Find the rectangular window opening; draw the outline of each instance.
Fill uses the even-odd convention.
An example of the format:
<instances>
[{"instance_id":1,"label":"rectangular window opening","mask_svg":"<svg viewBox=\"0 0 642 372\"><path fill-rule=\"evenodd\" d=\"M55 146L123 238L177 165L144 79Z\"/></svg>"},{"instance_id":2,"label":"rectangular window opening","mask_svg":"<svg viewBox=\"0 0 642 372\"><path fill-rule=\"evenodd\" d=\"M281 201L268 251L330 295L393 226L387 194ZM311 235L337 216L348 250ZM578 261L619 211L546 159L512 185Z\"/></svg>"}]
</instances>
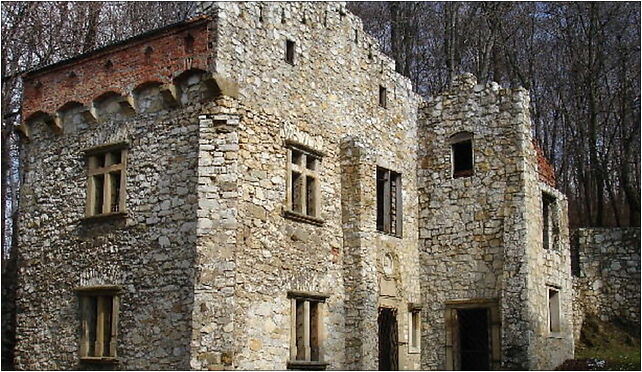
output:
<instances>
[{"instance_id":1,"label":"rectangular window opening","mask_svg":"<svg viewBox=\"0 0 642 372\"><path fill-rule=\"evenodd\" d=\"M117 357L116 342L117 338L118 304L116 301L116 296L103 294L99 295L79 295L81 327L80 354L81 358L90 360L103 359L113 359Z\"/></svg>"},{"instance_id":2,"label":"rectangular window opening","mask_svg":"<svg viewBox=\"0 0 642 372\"><path fill-rule=\"evenodd\" d=\"M416 353L420 351L420 341L421 333L420 318L420 314L421 314L419 310L412 310L409 314L410 319L409 326L409 347L410 352Z\"/></svg>"},{"instance_id":3,"label":"rectangular window opening","mask_svg":"<svg viewBox=\"0 0 642 372\"><path fill-rule=\"evenodd\" d=\"M377 167L376 179L377 195L377 203L376 224L377 230L398 236L402 236L402 197L401 174L379 167Z\"/></svg>"},{"instance_id":4,"label":"rectangular window opening","mask_svg":"<svg viewBox=\"0 0 642 372\"><path fill-rule=\"evenodd\" d=\"M103 213L104 193L104 180L105 176L102 174L94 176L93 175L94 197L94 202L93 215L98 215Z\"/></svg>"},{"instance_id":5,"label":"rectangular window opening","mask_svg":"<svg viewBox=\"0 0 642 372\"><path fill-rule=\"evenodd\" d=\"M315 203L316 195L316 181L314 177L310 176L306 176L306 214L310 216L316 216L316 207Z\"/></svg>"},{"instance_id":6,"label":"rectangular window opening","mask_svg":"<svg viewBox=\"0 0 642 372\"><path fill-rule=\"evenodd\" d=\"M555 206L556 200L554 196L545 192L542 192L542 234L543 248L546 249L553 247L557 237L557 224L555 210Z\"/></svg>"},{"instance_id":7,"label":"rectangular window opening","mask_svg":"<svg viewBox=\"0 0 642 372\"><path fill-rule=\"evenodd\" d=\"M292 147L287 149L289 161L287 167L288 181L287 185L288 189L287 212L294 212L295 215L290 214L289 216L294 218L311 217L317 219L320 211L319 202L319 193L320 181L319 174L321 163L321 157L306 149ZM320 222L316 220L310 220L310 222Z\"/></svg>"},{"instance_id":8,"label":"rectangular window opening","mask_svg":"<svg viewBox=\"0 0 642 372\"><path fill-rule=\"evenodd\" d=\"M290 40L286 40L286 48L285 59L287 63L294 65L295 46L295 42Z\"/></svg>"},{"instance_id":9,"label":"rectangular window opening","mask_svg":"<svg viewBox=\"0 0 642 372\"><path fill-rule=\"evenodd\" d=\"M381 86L379 86L379 106L386 108L387 106L387 90L385 87Z\"/></svg>"},{"instance_id":10,"label":"rectangular window opening","mask_svg":"<svg viewBox=\"0 0 642 372\"><path fill-rule=\"evenodd\" d=\"M300 173L292 171L292 193L291 197L292 203L292 209L293 211L301 213L303 208L302 198L303 194L303 178Z\"/></svg>"},{"instance_id":11,"label":"rectangular window opening","mask_svg":"<svg viewBox=\"0 0 642 372\"><path fill-rule=\"evenodd\" d=\"M290 357L288 364L288 369L325 369L326 364L323 360L323 307L327 296L311 294L309 298L306 294L292 293L288 293L292 306Z\"/></svg>"},{"instance_id":12,"label":"rectangular window opening","mask_svg":"<svg viewBox=\"0 0 642 372\"><path fill-rule=\"evenodd\" d=\"M473 176L473 155L472 140L470 139L452 144L453 168L453 178L465 177Z\"/></svg>"},{"instance_id":13,"label":"rectangular window opening","mask_svg":"<svg viewBox=\"0 0 642 372\"><path fill-rule=\"evenodd\" d=\"M113 213L123 212L124 206L124 182L126 155L126 149L120 149L94 154L88 157L88 177L86 217L105 215Z\"/></svg>"},{"instance_id":14,"label":"rectangular window opening","mask_svg":"<svg viewBox=\"0 0 642 372\"><path fill-rule=\"evenodd\" d=\"M120 192L121 175L120 171L109 173L110 183L111 181L110 189L111 193L110 198L110 212L119 212Z\"/></svg>"},{"instance_id":15,"label":"rectangular window opening","mask_svg":"<svg viewBox=\"0 0 642 372\"><path fill-rule=\"evenodd\" d=\"M548 290L549 320L549 331L552 333L559 333L561 329L560 324L560 304L559 291L550 287Z\"/></svg>"}]
</instances>

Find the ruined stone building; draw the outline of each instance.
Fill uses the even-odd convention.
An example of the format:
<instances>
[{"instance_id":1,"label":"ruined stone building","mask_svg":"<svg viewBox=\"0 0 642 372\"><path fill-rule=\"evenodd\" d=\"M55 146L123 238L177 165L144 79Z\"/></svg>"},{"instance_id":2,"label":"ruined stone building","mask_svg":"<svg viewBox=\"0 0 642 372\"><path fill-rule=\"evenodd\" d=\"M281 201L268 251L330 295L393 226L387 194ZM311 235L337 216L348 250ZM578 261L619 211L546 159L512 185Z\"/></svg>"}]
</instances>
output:
<instances>
[{"instance_id":1,"label":"ruined stone building","mask_svg":"<svg viewBox=\"0 0 642 372\"><path fill-rule=\"evenodd\" d=\"M459 76L446 91L426 101L414 93L409 80L395 72L393 61L384 55L343 3L212 3L206 15L154 31L25 74L22 133L26 137L21 159L25 174L20 197L16 367L27 369L471 369L551 369L573 355L572 289L566 198L556 190L552 170L532 139L527 90L502 88L494 83L478 84L472 75Z\"/></svg>"}]
</instances>

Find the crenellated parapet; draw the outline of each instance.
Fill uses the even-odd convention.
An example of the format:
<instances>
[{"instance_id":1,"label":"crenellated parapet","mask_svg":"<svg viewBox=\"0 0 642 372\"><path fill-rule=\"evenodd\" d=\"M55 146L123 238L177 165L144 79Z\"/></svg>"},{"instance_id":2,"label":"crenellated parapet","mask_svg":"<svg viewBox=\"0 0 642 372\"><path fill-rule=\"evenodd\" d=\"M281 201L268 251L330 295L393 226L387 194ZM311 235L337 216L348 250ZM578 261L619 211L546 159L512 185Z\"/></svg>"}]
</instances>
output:
<instances>
[{"instance_id":1,"label":"crenellated parapet","mask_svg":"<svg viewBox=\"0 0 642 372\"><path fill-rule=\"evenodd\" d=\"M92 124L112 120L121 120L135 115L170 109L196 102L202 102L223 94L234 96L237 89L235 83L223 79L214 72L212 29L217 26L211 17L199 17L135 37L71 59L29 72L24 75L24 85L23 122L19 129L29 138L33 124L40 123L51 128L57 134L83 129Z\"/></svg>"}]
</instances>

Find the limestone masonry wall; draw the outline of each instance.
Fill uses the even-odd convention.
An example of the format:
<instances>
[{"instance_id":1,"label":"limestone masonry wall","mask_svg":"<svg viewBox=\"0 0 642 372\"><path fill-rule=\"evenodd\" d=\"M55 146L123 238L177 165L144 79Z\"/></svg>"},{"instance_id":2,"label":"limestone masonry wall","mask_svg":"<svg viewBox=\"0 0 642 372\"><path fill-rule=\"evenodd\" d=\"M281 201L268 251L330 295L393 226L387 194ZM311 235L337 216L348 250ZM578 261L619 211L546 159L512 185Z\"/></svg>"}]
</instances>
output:
<instances>
[{"instance_id":1,"label":"limestone masonry wall","mask_svg":"<svg viewBox=\"0 0 642 372\"><path fill-rule=\"evenodd\" d=\"M573 231L572 242L572 249L575 256L573 285L575 290L574 305L575 329L575 338L579 339L582 323L586 316L594 316L603 321L614 321L640 327L640 228L581 228Z\"/></svg>"},{"instance_id":2,"label":"limestone masonry wall","mask_svg":"<svg viewBox=\"0 0 642 372\"><path fill-rule=\"evenodd\" d=\"M119 329L119 369L184 369L189 367L191 320L191 309L193 305L196 216L197 201L196 193L198 150L198 123L196 113L207 109L196 104L186 110L167 111L123 120L105 121L73 133L55 134L42 123L32 125L32 136L23 148L22 163L25 174L21 190L21 207L18 248L20 255L17 331L16 367L26 369L68 369L85 368L78 360L80 327L76 287L92 285L118 285L122 287ZM126 188L127 192L126 215L109 220L89 221L85 219L87 176L84 149L123 141L129 144Z\"/></svg>"},{"instance_id":3,"label":"limestone masonry wall","mask_svg":"<svg viewBox=\"0 0 642 372\"><path fill-rule=\"evenodd\" d=\"M288 360L291 316L287 292L294 290L327 293L324 350L330 369L358 368L377 369L377 310L381 305L398 309L400 368L419 368L419 354L410 354L407 344L407 303L419 301L418 263L417 254L415 127L417 99L408 80L396 74L391 60L378 52L374 40L364 33L359 19L346 11L343 3L333 3L223 3L217 4L219 49L216 64L216 73L238 82L241 120L239 128L239 201L237 234L236 345L235 367L251 369L284 369ZM320 169L320 225L285 218L287 143L303 145L322 154ZM376 232L376 165L401 173L403 185L403 237L395 237ZM388 280L383 273L382 262L386 254L393 256L395 272ZM294 64L284 61L286 39L295 42ZM387 108L378 106L379 85L388 88ZM352 193L357 193L358 203L352 204Z\"/></svg>"},{"instance_id":4,"label":"limestone masonry wall","mask_svg":"<svg viewBox=\"0 0 642 372\"><path fill-rule=\"evenodd\" d=\"M470 73L457 78L448 90L424 103L364 29L361 20L347 11L345 3L243 2L202 3L206 15L25 75L23 181L20 200L16 367L23 369L285 369L301 365L292 356L304 317L293 313L292 292L326 299L316 308L322 359L305 366L318 368L375 370L379 368L379 317L384 308L397 324L385 346L398 349L398 369L459 369L458 313L465 309L486 308L490 368L551 369L573 354L570 265L565 197L554 188L554 172L532 140L528 93L523 89L503 89L494 83L478 84ZM77 288L100 285L121 287L116 359L102 365L79 362L80 319ZM87 218L88 166L84 150L117 143L128 145L125 210ZM294 213L288 204L292 147L316 158L314 192L317 210L313 217ZM381 232L377 226L378 167L396 177L386 185L400 191L388 205L388 214L401 225L392 232ZM451 135L472 134L473 172L469 177L452 177ZM549 330L549 289L560 292L560 330ZM411 311L421 312L421 346L410 347ZM546 249L542 232L546 225L554 236ZM544 223L543 211L551 209L555 224ZM544 193L555 202L544 205Z\"/></svg>"},{"instance_id":5,"label":"limestone masonry wall","mask_svg":"<svg viewBox=\"0 0 642 372\"><path fill-rule=\"evenodd\" d=\"M545 188L559 198L557 208L566 211L563 196L539 180L537 155L531 138L528 111L529 100L525 90L502 89L496 84L478 85L472 75L463 75L445 92L429 100L420 112L418 169L422 300L428 307L424 313L423 345L435 345L422 351L422 368L435 369L459 368L452 352L457 348L455 321L448 310L476 306L484 306L499 313L496 322L502 326L492 335L493 359L504 368L553 368L572 355L572 325L570 314L570 302L563 303L564 322L557 353L548 347L547 310L547 299L542 297L547 284L555 283L570 298L570 272L566 269L568 250L561 237L553 253L542 250L541 229L541 189ZM453 178L450 137L463 132L473 133L474 173L469 177ZM539 359L543 354L549 355L549 360ZM542 352L536 345L546 345Z\"/></svg>"}]
</instances>

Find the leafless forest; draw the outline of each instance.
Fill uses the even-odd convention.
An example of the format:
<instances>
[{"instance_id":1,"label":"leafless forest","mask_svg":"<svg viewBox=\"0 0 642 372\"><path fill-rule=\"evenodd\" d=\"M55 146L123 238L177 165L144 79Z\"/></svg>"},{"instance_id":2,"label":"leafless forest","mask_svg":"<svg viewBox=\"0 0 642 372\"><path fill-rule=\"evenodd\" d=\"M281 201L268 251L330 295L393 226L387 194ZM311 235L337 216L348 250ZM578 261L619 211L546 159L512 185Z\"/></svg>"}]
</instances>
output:
<instances>
[{"instance_id":1,"label":"leafless forest","mask_svg":"<svg viewBox=\"0 0 642 372\"><path fill-rule=\"evenodd\" d=\"M420 94L426 97L445 88L453 75L471 71L481 81L494 80L506 87L523 86L531 91L534 134L547 155L555 165L558 187L568 195L572 226L640 226L640 3L628 2L595 3L495 2L357 2L347 6L363 19L366 28L379 42L384 51L394 58L399 72L409 77ZM198 4L191 2L2 2L2 189L3 253L10 238L18 197L20 174L17 156L21 141L14 128L20 119L21 82L20 73L34 67L49 64L146 31L197 15Z\"/></svg>"}]
</instances>

